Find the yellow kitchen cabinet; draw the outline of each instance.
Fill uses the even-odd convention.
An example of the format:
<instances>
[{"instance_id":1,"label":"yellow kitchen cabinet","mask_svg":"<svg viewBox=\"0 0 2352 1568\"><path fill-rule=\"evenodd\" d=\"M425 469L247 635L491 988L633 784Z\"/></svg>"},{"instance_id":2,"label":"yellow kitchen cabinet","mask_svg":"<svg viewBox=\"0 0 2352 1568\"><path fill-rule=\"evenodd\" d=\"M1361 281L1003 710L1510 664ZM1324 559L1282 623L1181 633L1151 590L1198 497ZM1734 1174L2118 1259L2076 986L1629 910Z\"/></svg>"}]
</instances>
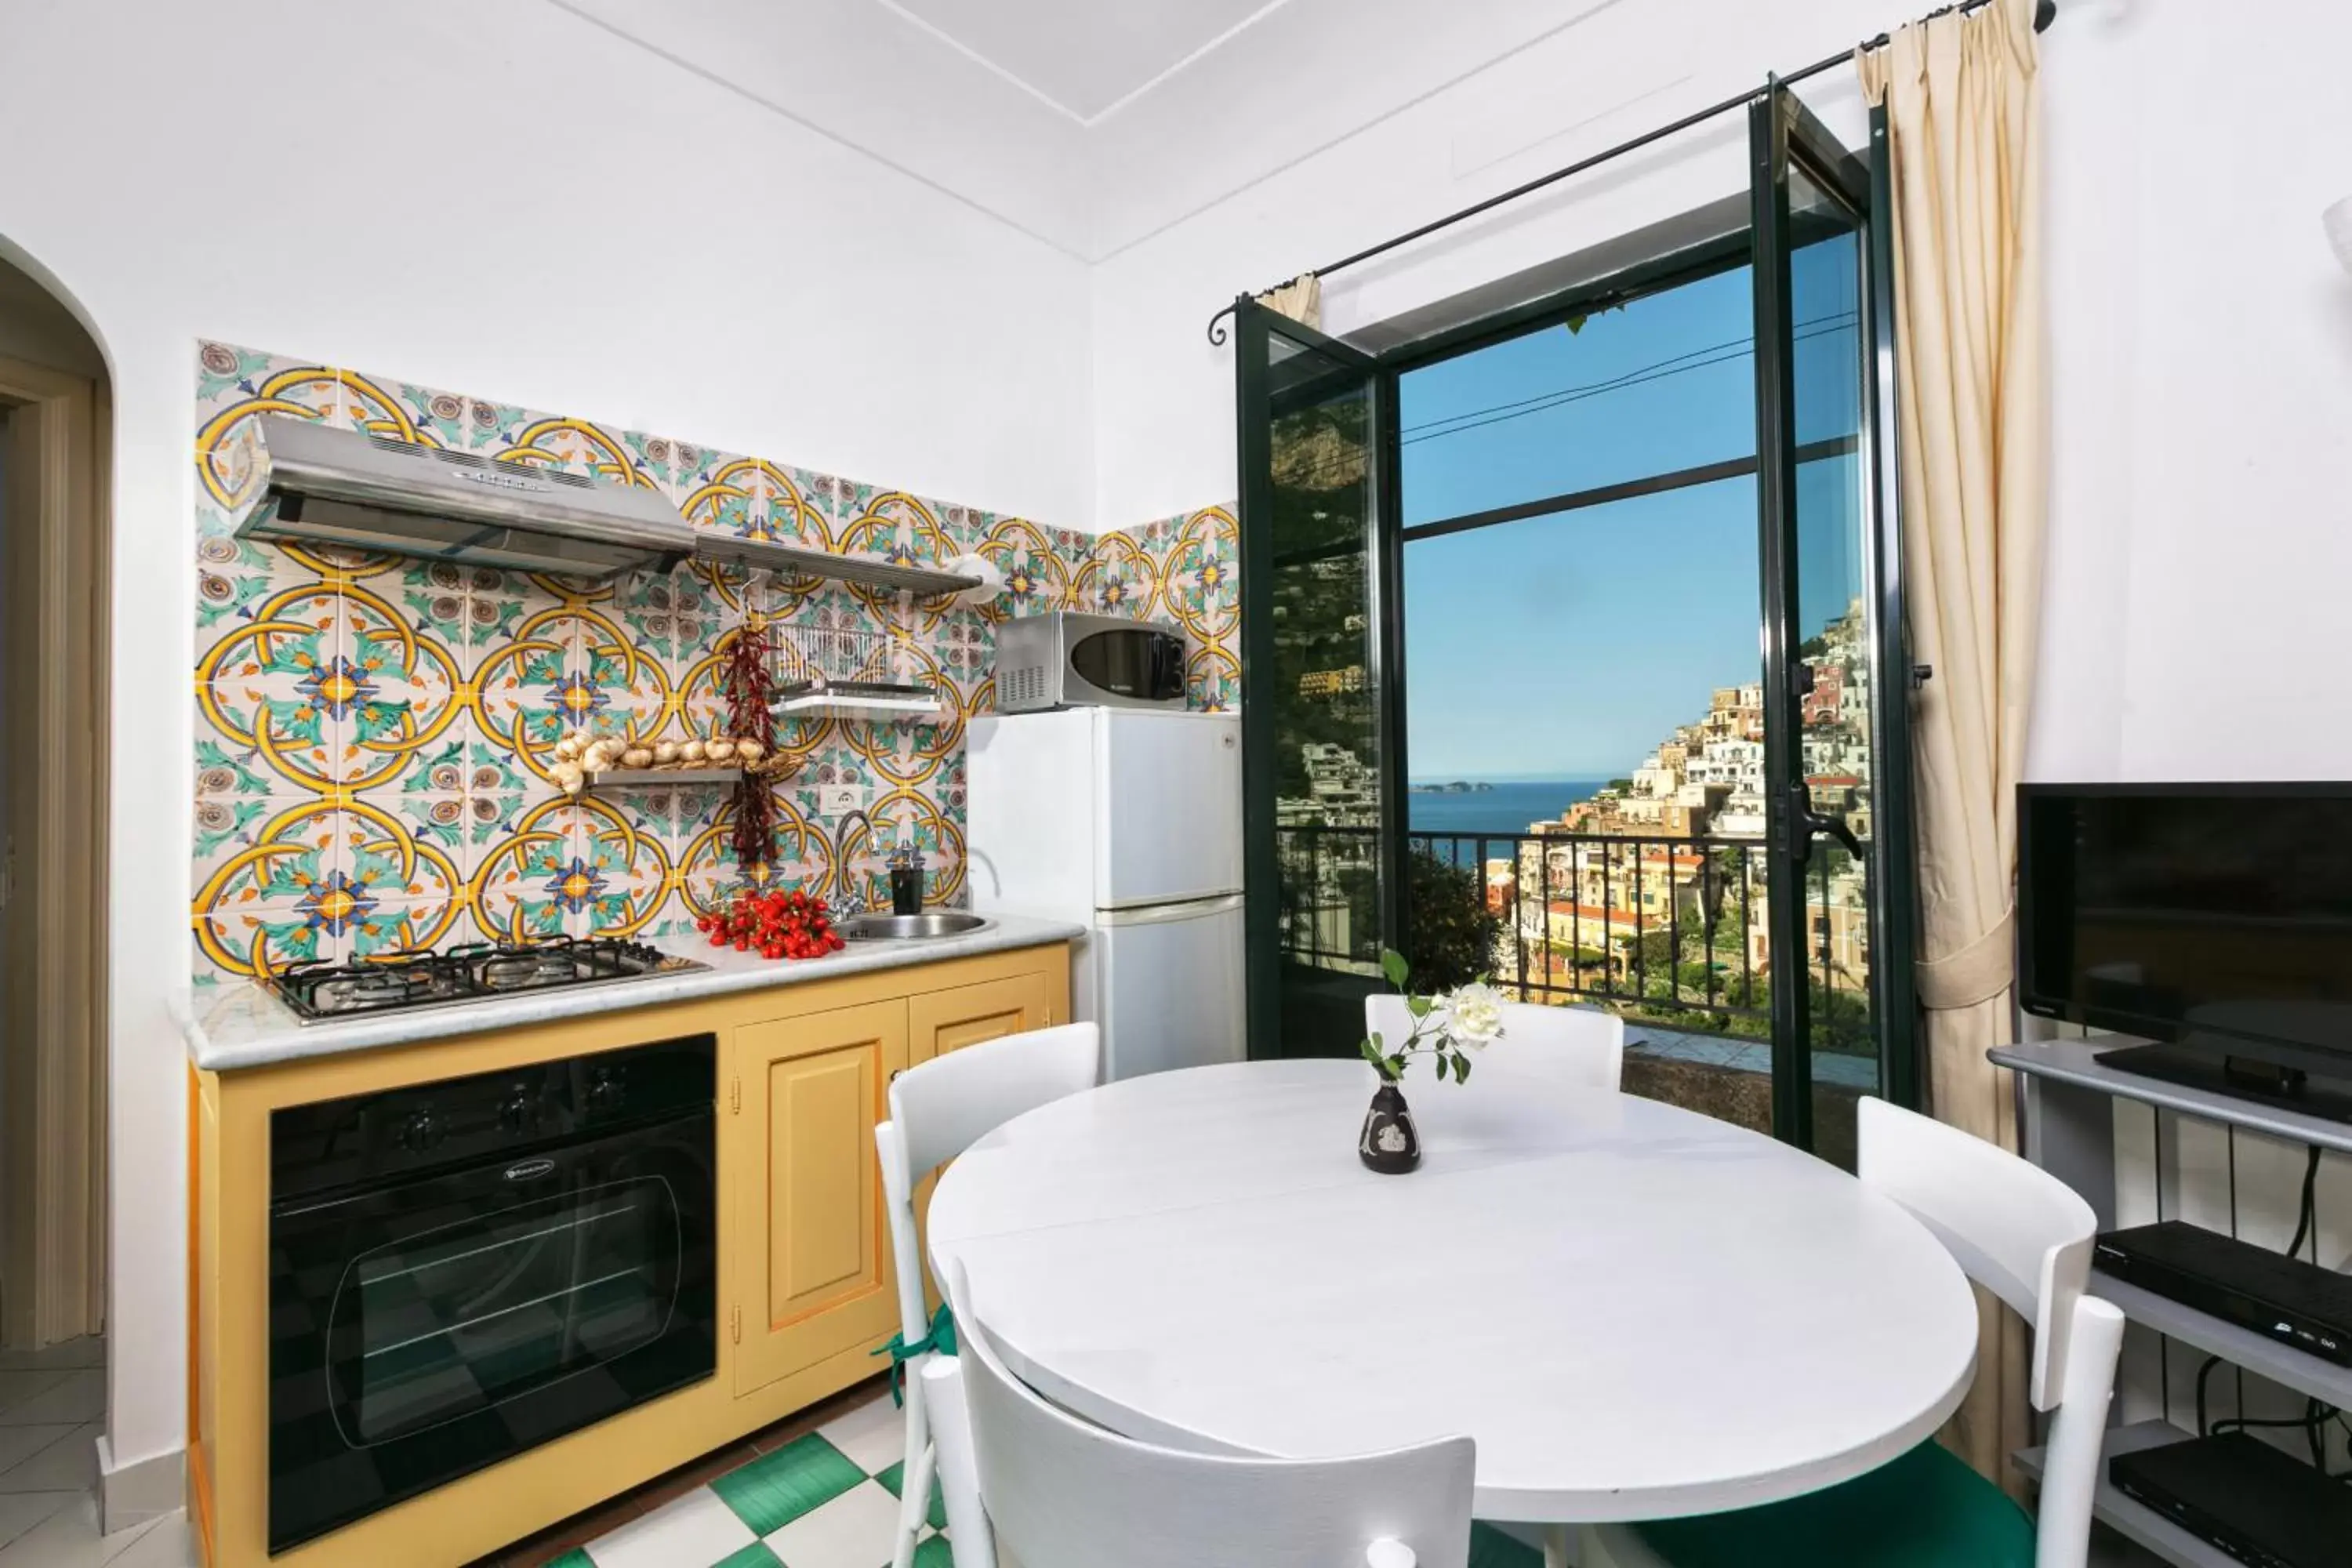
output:
<instances>
[{"instance_id":1,"label":"yellow kitchen cabinet","mask_svg":"<svg viewBox=\"0 0 2352 1568\"><path fill-rule=\"evenodd\" d=\"M731 1309L728 1333L735 1344L734 1390L740 1395L855 1346L887 1338L897 1323L873 1127L886 1118L889 1078L908 1065L908 1003L893 1000L738 1027L734 1034L728 1097L737 1125L731 1142L732 1244L739 1300Z\"/></svg>"},{"instance_id":2,"label":"yellow kitchen cabinet","mask_svg":"<svg viewBox=\"0 0 2352 1568\"><path fill-rule=\"evenodd\" d=\"M190 1509L201 1554L211 1568L360 1568L471 1561L883 1372L872 1352L898 1327L872 1126L886 1116L890 1075L944 1050L1069 1018L1067 945L1056 939L1013 950L889 967L644 1006L584 1009L578 1017L217 1073L192 1072ZM278 1109L609 1050L618 1044L708 1032L719 1039L716 1137L719 1329L714 1377L569 1434L272 1557L266 1551L268 1420L268 1213L271 1114Z\"/></svg>"},{"instance_id":3,"label":"yellow kitchen cabinet","mask_svg":"<svg viewBox=\"0 0 2352 1568\"><path fill-rule=\"evenodd\" d=\"M910 1063L920 1063L965 1046L1067 1021L1066 976L1035 970L916 995L908 1001Z\"/></svg>"}]
</instances>

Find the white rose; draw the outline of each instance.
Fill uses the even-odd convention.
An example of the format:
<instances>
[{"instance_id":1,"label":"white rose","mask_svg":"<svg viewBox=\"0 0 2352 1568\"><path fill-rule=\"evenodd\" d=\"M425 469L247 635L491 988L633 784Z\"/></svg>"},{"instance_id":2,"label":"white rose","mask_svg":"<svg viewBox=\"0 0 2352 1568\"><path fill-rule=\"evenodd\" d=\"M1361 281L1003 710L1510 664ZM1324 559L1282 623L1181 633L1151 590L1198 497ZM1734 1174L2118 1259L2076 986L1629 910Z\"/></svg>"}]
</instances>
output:
<instances>
[{"instance_id":1,"label":"white rose","mask_svg":"<svg viewBox=\"0 0 2352 1568\"><path fill-rule=\"evenodd\" d=\"M1441 1000L1445 1031L1457 1044L1479 1049L1503 1035L1502 998L1490 985L1475 982L1457 988Z\"/></svg>"}]
</instances>

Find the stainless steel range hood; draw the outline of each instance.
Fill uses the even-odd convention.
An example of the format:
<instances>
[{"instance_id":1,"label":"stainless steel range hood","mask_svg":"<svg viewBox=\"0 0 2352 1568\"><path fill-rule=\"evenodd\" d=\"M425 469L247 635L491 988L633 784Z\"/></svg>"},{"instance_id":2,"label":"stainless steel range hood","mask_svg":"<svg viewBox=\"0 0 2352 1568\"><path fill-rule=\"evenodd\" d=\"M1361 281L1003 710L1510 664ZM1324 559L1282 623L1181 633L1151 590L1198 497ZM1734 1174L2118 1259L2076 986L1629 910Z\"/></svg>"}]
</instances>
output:
<instances>
[{"instance_id":1,"label":"stainless steel range hood","mask_svg":"<svg viewBox=\"0 0 2352 1568\"><path fill-rule=\"evenodd\" d=\"M266 493L236 531L244 538L319 544L520 570L601 578L633 567L664 571L693 552L697 534L658 490L607 484L580 476L331 427L314 420L272 414L257 421L267 468Z\"/></svg>"}]
</instances>

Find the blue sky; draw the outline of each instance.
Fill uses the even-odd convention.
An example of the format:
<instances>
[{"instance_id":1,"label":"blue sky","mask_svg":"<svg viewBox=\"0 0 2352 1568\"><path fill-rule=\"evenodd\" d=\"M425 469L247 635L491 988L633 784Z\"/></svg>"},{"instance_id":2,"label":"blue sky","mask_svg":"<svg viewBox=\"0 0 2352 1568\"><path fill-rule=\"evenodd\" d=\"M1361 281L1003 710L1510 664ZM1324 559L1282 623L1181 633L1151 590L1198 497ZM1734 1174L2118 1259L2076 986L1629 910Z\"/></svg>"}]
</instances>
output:
<instances>
[{"instance_id":1,"label":"blue sky","mask_svg":"<svg viewBox=\"0 0 2352 1568\"><path fill-rule=\"evenodd\" d=\"M1675 725L1701 717L1714 687L1759 679L1756 489L1747 477L1407 543L1404 567L1409 766L1415 780L1590 778L1626 774ZM1558 326L1409 374L1400 384L1405 525L1751 455L1755 442L1750 275L1744 267L1591 318L1575 335ZM1853 428L1853 250L1843 242L1800 254L1796 275L1800 440ZM1842 612L1862 580L1852 542L1851 462L1809 464L1800 479L1804 624L1812 628Z\"/></svg>"}]
</instances>

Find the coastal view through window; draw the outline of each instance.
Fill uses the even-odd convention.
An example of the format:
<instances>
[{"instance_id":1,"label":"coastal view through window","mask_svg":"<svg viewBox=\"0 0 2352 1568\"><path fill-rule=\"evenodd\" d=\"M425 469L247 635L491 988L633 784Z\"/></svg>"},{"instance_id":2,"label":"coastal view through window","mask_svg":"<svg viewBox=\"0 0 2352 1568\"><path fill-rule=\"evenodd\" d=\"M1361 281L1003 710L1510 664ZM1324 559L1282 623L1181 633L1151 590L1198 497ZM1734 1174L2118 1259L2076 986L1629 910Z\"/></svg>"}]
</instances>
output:
<instances>
[{"instance_id":1,"label":"coastal view through window","mask_svg":"<svg viewBox=\"0 0 2352 1568\"><path fill-rule=\"evenodd\" d=\"M1628 1020L1628 1087L1759 1126L1769 1122L1771 988L1790 972L1769 942L1751 279L1742 266L1404 374L1399 384L1406 795L1400 906L1418 980L1442 985L1484 972L1518 1000L1610 1007ZM1862 553L1857 269L1851 235L1800 248L1795 264L1801 720L1804 786L1813 809L1869 843L1871 636ZM1375 758L1346 734L1366 723L1363 669L1304 655L1286 704L1307 719L1277 803L1292 960L1360 971L1377 957L1376 841L1382 817ZM1866 858L1823 840L1801 868L1815 1099L1875 1089Z\"/></svg>"}]
</instances>

